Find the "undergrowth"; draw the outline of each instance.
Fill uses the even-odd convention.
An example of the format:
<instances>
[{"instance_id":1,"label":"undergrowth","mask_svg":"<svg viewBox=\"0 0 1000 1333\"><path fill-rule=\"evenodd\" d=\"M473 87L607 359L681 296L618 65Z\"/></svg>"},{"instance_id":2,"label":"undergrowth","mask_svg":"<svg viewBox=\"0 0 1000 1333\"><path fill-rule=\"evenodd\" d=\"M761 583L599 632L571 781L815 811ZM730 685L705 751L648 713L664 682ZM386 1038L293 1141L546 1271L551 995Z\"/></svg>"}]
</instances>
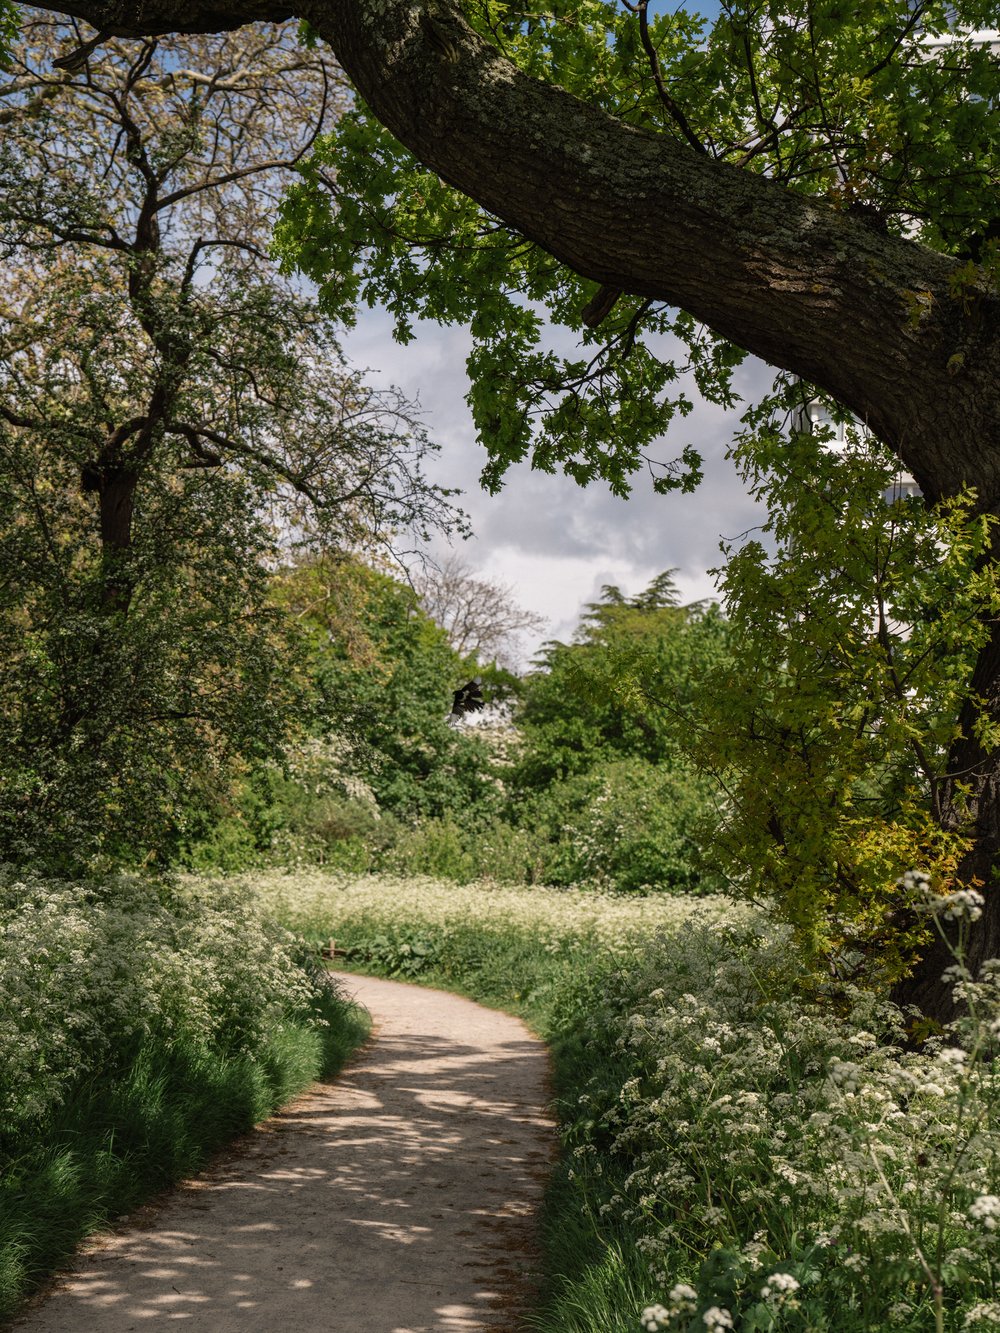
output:
<instances>
[{"instance_id":1,"label":"undergrowth","mask_svg":"<svg viewBox=\"0 0 1000 1333\"><path fill-rule=\"evenodd\" d=\"M564 1150L549 1189L544 1225L547 1283L544 1300L529 1326L545 1333L875 1333L962 1333L1000 1326L1000 1157L1000 964L976 979L954 972L970 1006L964 1022L914 1051L904 1042L905 1015L871 994L806 976L786 931L732 908L704 916L705 899L671 899L659 926L615 900L574 901L536 888L491 901L491 889L332 879L261 883L261 893L318 944L333 936L346 951L337 964L453 989L522 1015L551 1046Z\"/></svg>"},{"instance_id":2,"label":"undergrowth","mask_svg":"<svg viewBox=\"0 0 1000 1333\"><path fill-rule=\"evenodd\" d=\"M286 932L270 925L244 893L218 885L212 895L136 877L117 877L101 884L72 884L0 872L0 983L5 997L0 1032L0 1321L12 1316L29 1293L71 1255L83 1238L204 1164L210 1154L264 1118L314 1079L332 1074L367 1033L366 1018L329 985L314 962Z\"/></svg>"}]
</instances>

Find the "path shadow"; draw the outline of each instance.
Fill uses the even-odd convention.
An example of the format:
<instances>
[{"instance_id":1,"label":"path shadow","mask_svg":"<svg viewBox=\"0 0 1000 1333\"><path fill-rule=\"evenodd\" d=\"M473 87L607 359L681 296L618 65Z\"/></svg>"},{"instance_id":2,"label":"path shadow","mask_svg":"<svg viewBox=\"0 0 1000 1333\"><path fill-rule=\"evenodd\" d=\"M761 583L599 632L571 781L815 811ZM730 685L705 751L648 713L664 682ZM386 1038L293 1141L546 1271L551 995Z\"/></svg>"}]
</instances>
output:
<instances>
[{"instance_id":1,"label":"path shadow","mask_svg":"<svg viewBox=\"0 0 1000 1333\"><path fill-rule=\"evenodd\" d=\"M473 1329L514 1330L533 1261L533 1222L553 1152L552 1131L542 1111L547 1091L547 1052L507 1015L494 1015L504 1036L484 1045L480 1034L461 1044L422 1026L415 1001L400 1032L387 1023L380 1037L336 1082L296 1101L253 1138L247 1156L218 1164L159 1208L148 1229L128 1232L87 1256L56 1296L19 1327L26 1333L129 1333L165 1319L210 1333L449 1333Z\"/></svg>"}]
</instances>

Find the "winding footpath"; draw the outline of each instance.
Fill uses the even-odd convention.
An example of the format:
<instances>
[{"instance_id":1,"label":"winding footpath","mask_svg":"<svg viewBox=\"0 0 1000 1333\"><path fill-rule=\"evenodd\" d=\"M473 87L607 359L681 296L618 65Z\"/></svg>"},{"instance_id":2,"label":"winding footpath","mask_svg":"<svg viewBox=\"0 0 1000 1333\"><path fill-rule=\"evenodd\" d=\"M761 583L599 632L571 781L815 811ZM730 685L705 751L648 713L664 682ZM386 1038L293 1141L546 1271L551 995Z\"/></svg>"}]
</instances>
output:
<instances>
[{"instance_id":1,"label":"winding footpath","mask_svg":"<svg viewBox=\"0 0 1000 1333\"><path fill-rule=\"evenodd\" d=\"M453 1333L475 1330L515 1333L535 1293L537 1216L547 1172L555 1150L555 1128L545 1108L550 1096L546 1048L517 1019L443 992L354 975L337 975L344 988L373 1013L374 1037L332 1083L318 1085L240 1142L240 1149L82 1252L75 1265L16 1327L19 1333L132 1333L167 1320L204 1333Z\"/></svg>"}]
</instances>

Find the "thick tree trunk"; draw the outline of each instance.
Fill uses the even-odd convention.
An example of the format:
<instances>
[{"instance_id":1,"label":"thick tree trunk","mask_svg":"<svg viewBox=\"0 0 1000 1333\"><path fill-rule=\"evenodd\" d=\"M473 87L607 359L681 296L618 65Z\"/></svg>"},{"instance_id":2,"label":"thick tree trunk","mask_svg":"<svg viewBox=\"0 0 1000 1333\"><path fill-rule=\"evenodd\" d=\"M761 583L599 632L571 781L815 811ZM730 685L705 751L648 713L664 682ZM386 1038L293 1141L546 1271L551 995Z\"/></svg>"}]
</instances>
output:
<instances>
[{"instance_id":1,"label":"thick tree trunk","mask_svg":"<svg viewBox=\"0 0 1000 1333\"><path fill-rule=\"evenodd\" d=\"M132 526L138 477L136 471L120 468L107 469L102 480L99 493L102 564L101 611L106 614L127 615L134 591L135 583L131 562L133 540Z\"/></svg>"}]
</instances>

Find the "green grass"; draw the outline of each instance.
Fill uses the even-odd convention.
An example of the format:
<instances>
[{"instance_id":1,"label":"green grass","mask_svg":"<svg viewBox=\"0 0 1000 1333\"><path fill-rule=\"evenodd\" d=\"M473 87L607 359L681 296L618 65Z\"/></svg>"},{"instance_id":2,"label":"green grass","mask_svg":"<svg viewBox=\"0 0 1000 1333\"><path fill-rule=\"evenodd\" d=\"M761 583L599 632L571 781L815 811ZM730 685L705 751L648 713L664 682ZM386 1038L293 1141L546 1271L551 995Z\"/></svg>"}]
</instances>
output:
<instances>
[{"instance_id":1,"label":"green grass","mask_svg":"<svg viewBox=\"0 0 1000 1333\"><path fill-rule=\"evenodd\" d=\"M214 1152L264 1118L314 1080L332 1075L368 1033L366 1015L331 992L325 1004L326 1029L291 1023L275 1032L257 1055L230 1055L179 1040L170 1046L146 1041L116 1062L123 1072L110 1080L95 1073L78 1083L46 1124L6 1145L7 1160L0 1175L0 1320L11 1317L28 1294L65 1261L81 1241L107 1223L202 1166Z\"/></svg>"}]
</instances>

